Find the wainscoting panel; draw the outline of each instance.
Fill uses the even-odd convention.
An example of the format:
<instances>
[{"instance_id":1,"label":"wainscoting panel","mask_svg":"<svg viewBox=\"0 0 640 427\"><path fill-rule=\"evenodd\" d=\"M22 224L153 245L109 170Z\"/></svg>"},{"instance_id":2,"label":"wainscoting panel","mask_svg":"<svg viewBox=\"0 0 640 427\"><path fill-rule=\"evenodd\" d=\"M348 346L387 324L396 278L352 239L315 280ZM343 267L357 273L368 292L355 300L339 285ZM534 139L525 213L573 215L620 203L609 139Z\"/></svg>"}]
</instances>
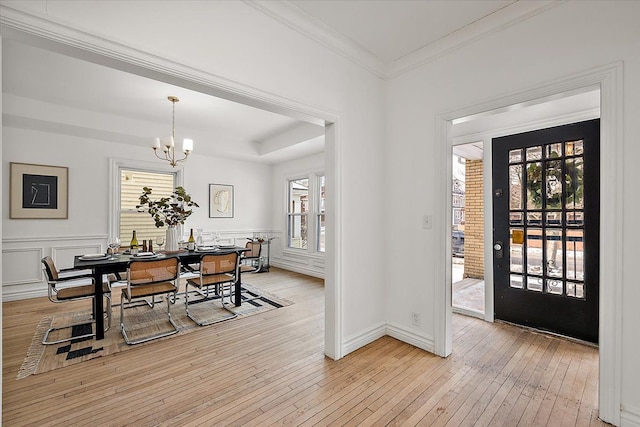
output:
<instances>
[{"instance_id":1,"label":"wainscoting panel","mask_svg":"<svg viewBox=\"0 0 640 427\"><path fill-rule=\"evenodd\" d=\"M7 248L3 246L2 256L3 274L2 282L4 286L9 286L34 283L38 283L43 280L40 260L43 258L43 247L17 248Z\"/></svg>"},{"instance_id":2,"label":"wainscoting panel","mask_svg":"<svg viewBox=\"0 0 640 427\"><path fill-rule=\"evenodd\" d=\"M2 300L7 301L47 296L47 287L42 268L41 259L48 255L52 257L58 269L73 267L73 260L75 255L104 252L106 249L107 235L94 235L90 236L60 236L30 237L22 239L12 238L3 239Z\"/></svg>"},{"instance_id":3,"label":"wainscoting panel","mask_svg":"<svg viewBox=\"0 0 640 427\"><path fill-rule=\"evenodd\" d=\"M102 244L87 244L85 245L81 245L57 246L51 247L51 256L58 269L67 268L72 268L74 263L74 257L78 255L100 253L105 253L106 250Z\"/></svg>"}]
</instances>

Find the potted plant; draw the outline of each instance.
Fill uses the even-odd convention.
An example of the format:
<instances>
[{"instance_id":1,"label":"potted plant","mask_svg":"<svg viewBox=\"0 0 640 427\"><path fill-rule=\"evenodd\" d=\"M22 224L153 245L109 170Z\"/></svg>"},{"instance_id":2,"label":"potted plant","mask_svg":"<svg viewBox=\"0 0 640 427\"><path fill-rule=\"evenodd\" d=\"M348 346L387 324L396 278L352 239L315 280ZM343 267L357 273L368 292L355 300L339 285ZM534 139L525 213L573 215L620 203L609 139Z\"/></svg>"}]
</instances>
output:
<instances>
[{"instance_id":1,"label":"potted plant","mask_svg":"<svg viewBox=\"0 0 640 427\"><path fill-rule=\"evenodd\" d=\"M151 216L155 222L156 227L160 228L167 225L166 238L166 251L178 251L177 224L184 224L185 220L194 212L190 208L199 206L184 189L179 185L169 197L163 197L157 200L151 200L152 189L148 187L143 187L143 192L139 197L140 204L136 206L139 211L146 210Z\"/></svg>"}]
</instances>

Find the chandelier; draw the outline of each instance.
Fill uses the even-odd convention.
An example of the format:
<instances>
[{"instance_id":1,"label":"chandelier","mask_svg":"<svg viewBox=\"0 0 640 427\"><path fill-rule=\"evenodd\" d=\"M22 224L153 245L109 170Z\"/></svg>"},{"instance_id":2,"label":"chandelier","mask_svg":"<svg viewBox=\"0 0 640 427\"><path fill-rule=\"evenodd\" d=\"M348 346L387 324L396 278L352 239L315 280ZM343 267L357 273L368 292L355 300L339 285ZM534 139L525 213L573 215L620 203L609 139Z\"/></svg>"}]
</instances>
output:
<instances>
[{"instance_id":1,"label":"chandelier","mask_svg":"<svg viewBox=\"0 0 640 427\"><path fill-rule=\"evenodd\" d=\"M175 146L175 103L180 101L176 96L168 96L168 100L172 103L173 107L172 124L172 131L171 136L161 139L157 137L154 138L152 147L156 156L161 159L169 162L172 167L176 167L178 162L185 161L193 149L193 140L187 138L183 139L182 150L184 157L180 159L176 159ZM163 156L159 155L159 149L163 151Z\"/></svg>"}]
</instances>

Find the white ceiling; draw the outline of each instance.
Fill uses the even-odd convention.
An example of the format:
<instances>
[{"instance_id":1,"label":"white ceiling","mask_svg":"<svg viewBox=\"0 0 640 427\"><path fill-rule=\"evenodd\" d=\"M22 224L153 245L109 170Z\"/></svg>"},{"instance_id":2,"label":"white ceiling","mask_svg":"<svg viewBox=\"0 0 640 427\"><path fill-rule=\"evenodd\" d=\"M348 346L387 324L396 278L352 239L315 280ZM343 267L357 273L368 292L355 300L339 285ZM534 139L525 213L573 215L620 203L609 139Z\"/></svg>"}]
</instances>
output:
<instances>
[{"instance_id":1,"label":"white ceiling","mask_svg":"<svg viewBox=\"0 0 640 427\"><path fill-rule=\"evenodd\" d=\"M274 163L324 152L324 128L285 116L110 68L21 43L6 37L2 39L3 73L3 124L67 133L73 135L140 145L150 145L153 137L163 137L171 134L172 104L166 97L170 95L180 98L175 107L176 139L194 138L194 153L207 154L259 162ZM62 106L68 113L61 118Z\"/></svg>"},{"instance_id":2,"label":"white ceiling","mask_svg":"<svg viewBox=\"0 0 640 427\"><path fill-rule=\"evenodd\" d=\"M515 0L471 0L467 1L437 0L393 0L359 1L291 0L290 3L312 17L348 38L386 63L390 63L433 43L515 2Z\"/></svg>"},{"instance_id":3,"label":"white ceiling","mask_svg":"<svg viewBox=\"0 0 640 427\"><path fill-rule=\"evenodd\" d=\"M194 153L221 156L259 162L274 163L321 152L324 148L323 128L299 120L110 68L24 44L3 36L3 124L10 126L19 126L140 145L149 145L152 137L169 135L171 128L171 104L166 98L170 95L180 97L180 102L176 104L176 136L178 140L187 137L194 139ZM388 66L408 58L415 64L445 49L451 49L473 38L548 7L550 1L528 2L509 0L438 1L399 0L355 1L293 0L289 1L257 1L245 3L283 22L348 57L383 78L389 77Z\"/></svg>"}]
</instances>

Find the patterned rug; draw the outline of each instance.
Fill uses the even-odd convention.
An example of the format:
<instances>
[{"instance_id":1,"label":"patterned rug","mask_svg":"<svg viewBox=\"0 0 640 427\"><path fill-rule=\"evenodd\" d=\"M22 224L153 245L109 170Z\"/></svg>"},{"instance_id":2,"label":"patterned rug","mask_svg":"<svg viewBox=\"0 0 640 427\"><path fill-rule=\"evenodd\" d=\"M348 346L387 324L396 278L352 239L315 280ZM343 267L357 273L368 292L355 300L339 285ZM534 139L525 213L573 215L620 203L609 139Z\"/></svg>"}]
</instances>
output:
<instances>
[{"instance_id":1,"label":"patterned rug","mask_svg":"<svg viewBox=\"0 0 640 427\"><path fill-rule=\"evenodd\" d=\"M53 370L103 356L136 348L153 342L130 345L125 343L119 328L120 318L120 306L113 306L111 328L105 332L104 340L97 341L92 338L84 338L51 345L43 345L42 341L45 333L52 326L60 326L77 323L81 325L53 332L47 337L50 341L77 336L81 336L92 332L96 325L90 321L91 312L72 313L51 317L44 317L38 325L26 357L18 373L17 379ZM125 309L125 322L127 326L127 333L130 339L174 329L168 321L165 301L160 301L153 310L146 304ZM226 322L232 322L236 319L291 305L290 301L279 298L247 283L243 283L242 304L238 307L226 304L238 316ZM222 308L217 295L204 300L197 295L189 296L189 313L201 322L213 321L227 317L230 313ZM175 304L171 306L172 317L178 328L177 335L189 333L205 327L216 327L215 323L208 326L198 326L194 321L187 317L184 305L184 293L180 293ZM172 335L159 339L172 339Z\"/></svg>"}]
</instances>

